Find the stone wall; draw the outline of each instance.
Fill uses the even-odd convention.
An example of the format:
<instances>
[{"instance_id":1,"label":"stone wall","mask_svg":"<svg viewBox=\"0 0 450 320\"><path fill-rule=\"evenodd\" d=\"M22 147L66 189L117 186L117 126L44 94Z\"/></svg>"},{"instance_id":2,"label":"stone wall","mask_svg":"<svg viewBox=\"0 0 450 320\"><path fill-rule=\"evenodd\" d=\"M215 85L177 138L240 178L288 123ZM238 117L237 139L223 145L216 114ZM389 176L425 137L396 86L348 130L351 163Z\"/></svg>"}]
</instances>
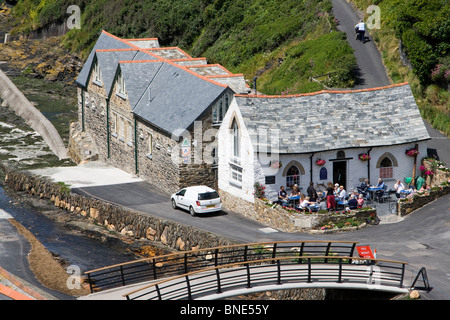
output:
<instances>
[{"instance_id":1,"label":"stone wall","mask_svg":"<svg viewBox=\"0 0 450 320\"><path fill-rule=\"evenodd\" d=\"M36 176L26 172L13 172L4 168L6 184L16 191L24 191L32 195L45 199L49 199L55 206L67 211L67 214L75 214L86 219L86 221L103 226L111 231L117 232L132 239L148 239L180 251L230 245L238 242L214 234L172 221L124 208L91 198L71 193L69 189L44 177Z\"/></svg>"},{"instance_id":2,"label":"stone wall","mask_svg":"<svg viewBox=\"0 0 450 320\"><path fill-rule=\"evenodd\" d=\"M415 210L420 208L429 203L441 197L450 193L450 185L445 185L447 186L434 187L422 194L416 194L412 196L411 201L408 200L408 196L406 199L401 199L398 203L398 212L397 210L399 216L403 216L407 215Z\"/></svg>"},{"instance_id":3,"label":"stone wall","mask_svg":"<svg viewBox=\"0 0 450 320\"><path fill-rule=\"evenodd\" d=\"M426 180L427 190L424 192L416 192L415 194L408 196L404 199L400 199L397 204L397 212L399 216L404 216L443 196L450 193L450 172L444 163L438 163L438 168L433 168L433 161L429 159L424 159L421 163L427 168L423 171L432 171L434 175L426 176L423 172L422 175Z\"/></svg>"}]
</instances>

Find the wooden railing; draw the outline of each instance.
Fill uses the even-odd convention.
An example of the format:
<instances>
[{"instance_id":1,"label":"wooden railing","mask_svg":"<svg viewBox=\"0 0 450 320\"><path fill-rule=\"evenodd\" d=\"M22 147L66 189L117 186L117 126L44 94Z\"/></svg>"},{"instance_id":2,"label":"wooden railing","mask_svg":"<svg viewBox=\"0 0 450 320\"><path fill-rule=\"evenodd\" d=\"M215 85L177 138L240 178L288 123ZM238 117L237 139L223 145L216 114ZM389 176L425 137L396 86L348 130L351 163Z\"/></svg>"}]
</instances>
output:
<instances>
[{"instance_id":1,"label":"wooden railing","mask_svg":"<svg viewBox=\"0 0 450 320\"><path fill-rule=\"evenodd\" d=\"M187 251L183 252L141 259L85 272L92 292L152 280L160 279L205 269L205 268L222 266L232 263L249 262L266 258L296 257L300 258L304 256L316 256L333 257L340 256L351 257L354 252L357 242L341 241L281 241L277 242L269 242L241 244Z\"/></svg>"},{"instance_id":2,"label":"wooden railing","mask_svg":"<svg viewBox=\"0 0 450 320\"><path fill-rule=\"evenodd\" d=\"M388 260L335 256L308 256L300 257L296 255L274 258L260 259L249 262L241 262L212 267L176 276L153 283L123 295L129 300L210 299L218 299L248 292L265 291L271 288L282 289L286 286L290 288L300 287L313 282L316 286L319 282L323 287L340 285L346 288L366 288L371 290L394 291L402 292L407 291L403 285L406 263Z\"/></svg>"}]
</instances>

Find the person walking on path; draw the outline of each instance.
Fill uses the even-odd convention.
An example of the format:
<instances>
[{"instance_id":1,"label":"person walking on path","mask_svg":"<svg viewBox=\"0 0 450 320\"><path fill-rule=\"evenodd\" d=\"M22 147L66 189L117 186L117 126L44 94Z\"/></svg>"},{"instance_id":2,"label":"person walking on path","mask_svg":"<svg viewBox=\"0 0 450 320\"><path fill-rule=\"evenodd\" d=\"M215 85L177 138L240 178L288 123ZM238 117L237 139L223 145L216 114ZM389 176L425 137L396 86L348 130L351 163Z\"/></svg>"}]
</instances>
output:
<instances>
[{"instance_id":1,"label":"person walking on path","mask_svg":"<svg viewBox=\"0 0 450 320\"><path fill-rule=\"evenodd\" d=\"M356 35L356 40L360 39L359 40L364 43L365 41L365 25L363 21L361 19L355 27Z\"/></svg>"}]
</instances>

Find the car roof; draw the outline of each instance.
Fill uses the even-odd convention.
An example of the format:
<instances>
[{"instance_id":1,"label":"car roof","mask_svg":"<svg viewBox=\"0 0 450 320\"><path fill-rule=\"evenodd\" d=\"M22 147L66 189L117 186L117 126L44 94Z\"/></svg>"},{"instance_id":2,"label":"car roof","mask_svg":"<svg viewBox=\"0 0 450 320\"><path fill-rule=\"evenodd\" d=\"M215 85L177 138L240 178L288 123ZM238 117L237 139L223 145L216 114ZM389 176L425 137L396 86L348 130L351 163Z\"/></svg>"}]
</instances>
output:
<instances>
[{"instance_id":1,"label":"car roof","mask_svg":"<svg viewBox=\"0 0 450 320\"><path fill-rule=\"evenodd\" d=\"M215 190L207 186L189 186L191 187L187 187L183 189L190 190L200 192L208 192L215 191Z\"/></svg>"}]
</instances>

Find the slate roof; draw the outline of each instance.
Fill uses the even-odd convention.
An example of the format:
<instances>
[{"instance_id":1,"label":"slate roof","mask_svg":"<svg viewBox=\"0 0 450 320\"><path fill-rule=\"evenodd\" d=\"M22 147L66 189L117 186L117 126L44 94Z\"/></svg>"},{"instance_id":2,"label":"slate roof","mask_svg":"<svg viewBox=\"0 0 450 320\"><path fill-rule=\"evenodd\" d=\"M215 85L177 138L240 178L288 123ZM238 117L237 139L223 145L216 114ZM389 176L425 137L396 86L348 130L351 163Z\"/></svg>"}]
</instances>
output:
<instances>
[{"instance_id":1,"label":"slate roof","mask_svg":"<svg viewBox=\"0 0 450 320\"><path fill-rule=\"evenodd\" d=\"M98 50L95 54L99 64L100 70L102 77L103 84L106 92L108 93L113 85L113 83L119 61L126 60L133 60L139 51L137 50L132 50L104 51Z\"/></svg>"},{"instance_id":2,"label":"slate roof","mask_svg":"<svg viewBox=\"0 0 450 320\"><path fill-rule=\"evenodd\" d=\"M236 95L236 100L248 131L256 148L262 146L263 142L258 142L257 135L257 129L278 130L280 137L279 150L272 149L272 152L285 153L308 153L347 148L385 146L409 143L430 139L408 83L380 88L346 92L326 91L310 94L291 96L246 96Z\"/></svg>"},{"instance_id":3,"label":"slate roof","mask_svg":"<svg viewBox=\"0 0 450 320\"><path fill-rule=\"evenodd\" d=\"M175 129L185 130L214 103L225 90L240 90L238 92L245 92L246 86L242 75L235 75L219 65L212 65L231 78L229 79L215 79L210 75L206 76L188 68L193 64L198 65L207 64L206 59L202 58L192 58L182 50L176 47L166 48L158 48L159 44L156 38L142 39L121 39L103 31L97 41L76 81L79 85L86 88L89 75L94 59L98 59L103 82L107 94L111 93L115 74L119 67L124 77L127 94L130 105L135 115L169 133L174 133Z\"/></svg>"},{"instance_id":4,"label":"slate roof","mask_svg":"<svg viewBox=\"0 0 450 320\"><path fill-rule=\"evenodd\" d=\"M129 79L125 83L138 83L143 77L147 76L150 80L139 100L134 107L133 111L135 115L164 130L177 136L181 133L180 130L185 130L228 88L201 78L194 74L169 62L165 62L155 63L149 62L142 64L132 72L123 72L129 75ZM136 64L130 63L129 67ZM121 64L122 67L128 64ZM129 92L129 85L127 89Z\"/></svg>"},{"instance_id":5,"label":"slate roof","mask_svg":"<svg viewBox=\"0 0 450 320\"><path fill-rule=\"evenodd\" d=\"M86 87L87 85L88 78L91 67L96 50L103 49L132 49L133 47L129 45L117 38L105 32L102 32L99 37L88 57L83 67L75 81L81 86Z\"/></svg>"}]
</instances>

